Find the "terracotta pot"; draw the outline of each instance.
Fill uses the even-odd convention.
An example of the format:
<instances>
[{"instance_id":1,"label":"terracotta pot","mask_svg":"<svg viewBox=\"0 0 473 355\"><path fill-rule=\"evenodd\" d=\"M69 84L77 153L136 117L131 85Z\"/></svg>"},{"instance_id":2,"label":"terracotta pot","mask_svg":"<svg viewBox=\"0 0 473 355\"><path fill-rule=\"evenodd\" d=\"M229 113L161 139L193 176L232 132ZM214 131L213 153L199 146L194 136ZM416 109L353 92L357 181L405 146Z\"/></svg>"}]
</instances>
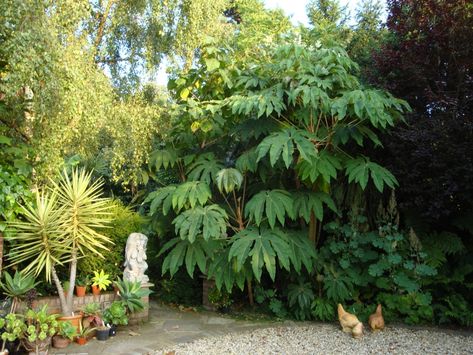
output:
<instances>
[{"instance_id":1,"label":"terracotta pot","mask_svg":"<svg viewBox=\"0 0 473 355\"><path fill-rule=\"evenodd\" d=\"M69 321L76 329L79 334L80 331L81 323L83 315L80 312L79 314L72 316L64 316L57 318L58 322L64 322Z\"/></svg>"},{"instance_id":2,"label":"terracotta pot","mask_svg":"<svg viewBox=\"0 0 473 355\"><path fill-rule=\"evenodd\" d=\"M65 348L70 344L70 340L60 335L54 335L52 339L53 347L56 348L61 348L59 349Z\"/></svg>"},{"instance_id":3,"label":"terracotta pot","mask_svg":"<svg viewBox=\"0 0 473 355\"><path fill-rule=\"evenodd\" d=\"M93 295L100 295L100 288L97 286L92 285L92 291Z\"/></svg>"},{"instance_id":4,"label":"terracotta pot","mask_svg":"<svg viewBox=\"0 0 473 355\"><path fill-rule=\"evenodd\" d=\"M76 293L77 297L84 297L86 293L86 286L80 286L76 285L75 288Z\"/></svg>"},{"instance_id":5,"label":"terracotta pot","mask_svg":"<svg viewBox=\"0 0 473 355\"><path fill-rule=\"evenodd\" d=\"M77 337L76 340L77 344L81 345L85 345L88 341L87 337Z\"/></svg>"}]
</instances>

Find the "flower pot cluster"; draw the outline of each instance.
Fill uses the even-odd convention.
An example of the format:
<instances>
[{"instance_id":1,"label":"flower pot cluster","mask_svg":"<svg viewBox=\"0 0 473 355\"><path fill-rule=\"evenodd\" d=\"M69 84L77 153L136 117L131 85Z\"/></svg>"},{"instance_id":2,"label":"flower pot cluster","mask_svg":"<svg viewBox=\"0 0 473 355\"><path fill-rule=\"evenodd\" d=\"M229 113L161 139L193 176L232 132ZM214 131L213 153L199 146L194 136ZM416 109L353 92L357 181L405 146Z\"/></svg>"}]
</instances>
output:
<instances>
[{"instance_id":1,"label":"flower pot cluster","mask_svg":"<svg viewBox=\"0 0 473 355\"><path fill-rule=\"evenodd\" d=\"M87 278L76 277L78 269L78 260L83 257L94 255L102 256L101 251L108 250L108 246L112 244L110 238L100 233L110 222L110 204L108 199L103 197L101 189L103 182L92 180L92 173L74 168L70 174L66 171L56 180L51 180L51 187L45 187L35 194L35 202L22 209L23 219L14 221L8 224L9 238L16 246L13 252L9 254L10 265L23 265L26 273L18 272L12 278L6 271L4 282L0 283L3 293L12 300L11 310L5 318L0 318L0 327L5 329L1 336L5 347L7 342L19 342L25 349L39 353L48 348L54 336L56 346L63 346L74 339L79 343L84 343L94 335L99 340L107 340L113 325L127 325L129 315L144 308L143 297L149 295L150 291L142 289L140 282L131 282L118 279L115 284L120 299L105 310L91 306L79 316L74 308L74 289L81 298L89 283ZM16 309L21 299L36 286L35 277L41 274L45 275L47 281L55 285L60 302L62 318L47 314L47 305L39 310L30 309L23 314L17 314ZM91 281L92 289L99 293L112 284L108 274L102 271L95 271ZM59 270L68 270L67 282L62 282L59 278Z\"/></svg>"},{"instance_id":2,"label":"flower pot cluster","mask_svg":"<svg viewBox=\"0 0 473 355\"><path fill-rule=\"evenodd\" d=\"M84 297L87 295L87 291L89 287L93 295L97 296L101 294L101 291L105 291L113 282L109 279L109 275L104 272L104 269L99 271L94 271L93 278L88 275L84 277L77 277L75 281L75 295L78 297ZM63 281L62 284L64 291L65 297L67 297L70 285L70 281Z\"/></svg>"}]
</instances>

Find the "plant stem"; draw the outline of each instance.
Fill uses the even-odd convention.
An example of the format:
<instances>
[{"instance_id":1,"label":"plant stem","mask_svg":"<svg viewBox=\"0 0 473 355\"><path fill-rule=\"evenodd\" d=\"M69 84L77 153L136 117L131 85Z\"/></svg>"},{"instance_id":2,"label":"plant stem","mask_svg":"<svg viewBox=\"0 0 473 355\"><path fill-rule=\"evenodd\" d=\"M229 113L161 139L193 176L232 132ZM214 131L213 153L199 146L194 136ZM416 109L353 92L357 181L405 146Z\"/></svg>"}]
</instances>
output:
<instances>
[{"instance_id":1,"label":"plant stem","mask_svg":"<svg viewBox=\"0 0 473 355\"><path fill-rule=\"evenodd\" d=\"M51 275L52 273L52 278L55 284L58 294L60 301L62 311L64 315L71 315L73 310L69 311L67 302L64 294L64 290L62 286L56 271L55 266L52 266Z\"/></svg>"}]
</instances>

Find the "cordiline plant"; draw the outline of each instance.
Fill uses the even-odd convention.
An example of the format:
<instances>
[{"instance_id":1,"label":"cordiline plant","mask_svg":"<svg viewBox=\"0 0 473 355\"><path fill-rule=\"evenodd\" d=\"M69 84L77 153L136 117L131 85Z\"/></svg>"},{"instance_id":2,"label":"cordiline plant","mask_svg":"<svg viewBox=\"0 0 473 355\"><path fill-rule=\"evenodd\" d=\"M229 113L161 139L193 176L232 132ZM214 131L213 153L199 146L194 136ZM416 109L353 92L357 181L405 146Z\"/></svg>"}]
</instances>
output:
<instances>
[{"instance_id":1,"label":"cordiline plant","mask_svg":"<svg viewBox=\"0 0 473 355\"><path fill-rule=\"evenodd\" d=\"M109 199L102 197L102 181L92 181L92 175L84 170L80 171L75 169L69 177L65 170L57 181L52 181L52 188L36 193L36 204L23 207L22 211L24 220L16 220L8 225L8 229L11 234L8 239L15 244L8 255L11 265L25 264L23 271L26 275L31 274L38 276L43 270L47 281L53 281L57 289L63 314L69 317L73 312L73 292L77 274L77 265L78 259L86 255L91 254L103 258L102 251L108 250L108 245L112 244L110 238L100 233L110 222L110 206ZM66 294L59 278L58 271L59 266L68 266L69 274L69 288Z\"/></svg>"},{"instance_id":2,"label":"cordiline plant","mask_svg":"<svg viewBox=\"0 0 473 355\"><path fill-rule=\"evenodd\" d=\"M264 271L274 280L278 269L300 273L305 269L312 272L320 225L327 208L336 214L337 208L332 198L330 186L336 180L344 180L363 189L372 183L378 191L397 186L396 179L391 173L365 155L347 150L352 141L362 147L367 140L378 146L377 132L394 125L408 108L407 104L383 91L363 87L356 76L356 66L341 48L307 48L295 43L273 48L268 55L273 59L263 63L235 63L230 49L209 46L202 49L201 63L196 68L176 76L169 86L177 102L173 127L165 146L152 154L149 165L153 170L167 169L174 172L180 183L160 188L149 195L144 203L150 203L150 215L167 215L173 218L176 236L163 247L162 254L166 254L162 271L173 274L184 264L192 277L196 266L204 273L216 279L217 286L229 289L236 285L243 289L246 280L251 302L251 280L260 281ZM209 58L214 59L212 67L205 65Z\"/></svg>"}]
</instances>

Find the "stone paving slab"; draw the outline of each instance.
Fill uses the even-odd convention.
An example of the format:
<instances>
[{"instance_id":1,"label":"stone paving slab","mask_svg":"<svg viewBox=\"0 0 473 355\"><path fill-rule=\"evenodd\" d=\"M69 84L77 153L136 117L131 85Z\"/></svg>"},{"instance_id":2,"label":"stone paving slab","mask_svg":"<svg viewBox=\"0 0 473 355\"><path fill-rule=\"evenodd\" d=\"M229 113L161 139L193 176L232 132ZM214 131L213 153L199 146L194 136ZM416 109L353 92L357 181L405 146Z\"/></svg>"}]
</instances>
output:
<instances>
[{"instance_id":1,"label":"stone paving slab","mask_svg":"<svg viewBox=\"0 0 473 355\"><path fill-rule=\"evenodd\" d=\"M173 345L188 342L205 337L221 335L229 333L270 327L282 323L267 322L241 321L221 316L216 313L204 312L180 311L151 301L150 306L150 322L140 326L129 326L118 330L117 335L106 341L98 341L93 339L83 346L72 344L65 349L57 349L51 348L50 354L61 355L131 355L154 354L156 350L173 347Z\"/></svg>"}]
</instances>

